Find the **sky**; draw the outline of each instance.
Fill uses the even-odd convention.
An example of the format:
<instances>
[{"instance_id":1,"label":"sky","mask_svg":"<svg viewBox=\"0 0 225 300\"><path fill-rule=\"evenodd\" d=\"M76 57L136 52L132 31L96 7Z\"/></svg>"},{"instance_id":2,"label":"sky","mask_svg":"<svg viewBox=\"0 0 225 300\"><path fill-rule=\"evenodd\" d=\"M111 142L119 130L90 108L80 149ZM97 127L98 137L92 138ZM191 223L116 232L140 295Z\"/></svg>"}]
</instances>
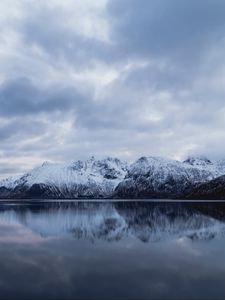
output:
<instances>
[{"instance_id":1,"label":"sky","mask_svg":"<svg viewBox=\"0 0 225 300\"><path fill-rule=\"evenodd\" d=\"M214 158L225 158L225 0L219 0L88 0L0 0L0 174L0 178L22 173L44 161L62 162L88 158L93 155L97 157L115 156L128 161L132 161L143 155L149 156L154 155L178 159L183 159L190 155L204 155Z\"/></svg>"}]
</instances>

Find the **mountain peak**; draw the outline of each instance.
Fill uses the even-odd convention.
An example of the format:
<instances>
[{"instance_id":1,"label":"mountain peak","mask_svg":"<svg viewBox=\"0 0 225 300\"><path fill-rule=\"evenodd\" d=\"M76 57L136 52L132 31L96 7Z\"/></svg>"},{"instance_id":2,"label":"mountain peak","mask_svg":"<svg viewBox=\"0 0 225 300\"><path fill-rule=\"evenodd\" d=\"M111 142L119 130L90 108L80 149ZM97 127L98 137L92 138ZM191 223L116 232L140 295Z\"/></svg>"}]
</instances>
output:
<instances>
[{"instance_id":1,"label":"mountain peak","mask_svg":"<svg viewBox=\"0 0 225 300\"><path fill-rule=\"evenodd\" d=\"M205 156L190 156L184 161L182 162L188 164L189 164L193 166L204 166L211 165L213 164L210 159Z\"/></svg>"},{"instance_id":2,"label":"mountain peak","mask_svg":"<svg viewBox=\"0 0 225 300\"><path fill-rule=\"evenodd\" d=\"M59 163L45 162L40 166L35 168L17 179L10 178L0 182L0 198L57 198L107 198L112 196L124 198L170 198L183 197L197 185L207 182L221 175L225 175L225 164L222 162L212 161L204 156L190 156L183 162L158 156L143 156L133 163L128 165L127 163L115 157L106 157L101 159L97 159L92 157L84 161L80 160L68 163Z\"/></svg>"},{"instance_id":3,"label":"mountain peak","mask_svg":"<svg viewBox=\"0 0 225 300\"><path fill-rule=\"evenodd\" d=\"M45 161L42 163L42 167L44 167L52 164L50 163L52 162L46 161Z\"/></svg>"}]
</instances>

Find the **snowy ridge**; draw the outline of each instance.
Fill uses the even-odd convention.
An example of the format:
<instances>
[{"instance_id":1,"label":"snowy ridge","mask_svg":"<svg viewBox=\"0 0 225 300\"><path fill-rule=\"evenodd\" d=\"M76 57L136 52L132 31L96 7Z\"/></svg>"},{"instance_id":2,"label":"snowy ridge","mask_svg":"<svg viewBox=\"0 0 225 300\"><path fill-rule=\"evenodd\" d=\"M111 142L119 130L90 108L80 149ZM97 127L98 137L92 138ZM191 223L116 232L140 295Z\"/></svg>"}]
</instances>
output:
<instances>
[{"instance_id":1,"label":"snowy ridge","mask_svg":"<svg viewBox=\"0 0 225 300\"><path fill-rule=\"evenodd\" d=\"M189 193L192 188L198 184L210 181L219 176L225 174L225 164L222 162L212 162L208 159L204 158L189 158L183 162L170 159L166 159L161 157L141 157L129 167L128 172L124 180L120 183L116 189L116 194L122 198L177 198Z\"/></svg>"},{"instance_id":2,"label":"snowy ridge","mask_svg":"<svg viewBox=\"0 0 225 300\"><path fill-rule=\"evenodd\" d=\"M95 196L99 196L104 197L111 194L120 181L124 178L127 170L127 164L118 159L109 157L101 160L96 160L92 157L86 161L78 161L66 164L55 164L46 162L39 167L35 168L28 173L15 180L11 179L0 181L0 187L4 187L8 189L16 189L19 191L15 191L18 195L28 189L38 185L38 189L49 189L49 196L58 197L64 197Z\"/></svg>"},{"instance_id":3,"label":"snowy ridge","mask_svg":"<svg viewBox=\"0 0 225 300\"><path fill-rule=\"evenodd\" d=\"M225 160L210 160L206 157L205 156L201 156L193 157L189 156L183 163L188 166L192 166L192 167L204 170L206 170L212 173L213 174L213 178L215 178L217 177L225 174Z\"/></svg>"},{"instance_id":4,"label":"snowy ridge","mask_svg":"<svg viewBox=\"0 0 225 300\"><path fill-rule=\"evenodd\" d=\"M19 180L19 176L14 176L7 178L0 181L0 187L4 187L8 189L12 189L16 187L16 182L18 178Z\"/></svg>"},{"instance_id":5,"label":"snowy ridge","mask_svg":"<svg viewBox=\"0 0 225 300\"><path fill-rule=\"evenodd\" d=\"M142 157L132 164L129 169L129 173L146 175L150 170L158 172L160 171L166 175L172 172L175 174L180 175L180 173L188 173L192 170L197 170L201 172L208 173L209 177L209 180L219 176L225 174L225 161L215 161L213 162L208 159L204 157L188 157L188 159L182 162L180 161L165 158L161 157L148 157Z\"/></svg>"},{"instance_id":6,"label":"snowy ridge","mask_svg":"<svg viewBox=\"0 0 225 300\"><path fill-rule=\"evenodd\" d=\"M190 194L193 189L218 177L225 174L225 160L217 161L212 161L205 157L189 157L183 162L166 158L149 156L151 157L142 157L130 165L116 158L107 158L98 160L93 157L85 161L78 160L71 163L60 164L50 163L46 162L20 177L6 179L0 182L0 198L80 198L84 197L91 198L106 198L110 197L125 198L177 198Z\"/></svg>"}]
</instances>

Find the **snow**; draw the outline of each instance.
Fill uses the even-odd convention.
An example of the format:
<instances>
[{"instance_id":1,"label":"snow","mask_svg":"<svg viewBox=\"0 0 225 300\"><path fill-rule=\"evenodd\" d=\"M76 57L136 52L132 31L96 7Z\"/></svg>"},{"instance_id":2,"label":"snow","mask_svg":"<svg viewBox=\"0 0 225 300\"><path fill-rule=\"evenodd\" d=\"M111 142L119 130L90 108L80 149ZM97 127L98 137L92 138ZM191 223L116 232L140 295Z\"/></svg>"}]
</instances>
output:
<instances>
[{"instance_id":1,"label":"snow","mask_svg":"<svg viewBox=\"0 0 225 300\"><path fill-rule=\"evenodd\" d=\"M160 173L163 178L167 176L172 173L175 177L179 177L182 175L188 175L188 177L197 177L196 174L199 174L205 178L209 180L225 174L225 162L219 161L212 162L208 159L204 157L193 157L189 158L183 162L175 160L159 157L142 157L130 166L128 173L134 175L136 174L141 175L145 175L151 172L151 174L156 176Z\"/></svg>"},{"instance_id":2,"label":"snow","mask_svg":"<svg viewBox=\"0 0 225 300\"><path fill-rule=\"evenodd\" d=\"M65 164L55 164L46 162L20 177L15 180L14 178L9 178L0 182L0 185L5 187L11 189L19 185L30 187L35 184L43 184L56 187L60 190L69 190L73 189L75 185L85 185L93 189L102 190L103 193L112 193L115 187L125 176L127 169L127 164L116 158L107 157L107 158L100 160L96 160L92 157L85 161L77 161Z\"/></svg>"},{"instance_id":3,"label":"snow","mask_svg":"<svg viewBox=\"0 0 225 300\"><path fill-rule=\"evenodd\" d=\"M142 157L128 167L128 172L124 180L120 182L116 189L116 193L118 197L123 198L171 198L184 197L194 187L199 184L208 182L213 179L225 174L225 164L221 161L216 161L212 162L206 158L200 157L189 159L183 162L175 160L159 157Z\"/></svg>"},{"instance_id":4,"label":"snow","mask_svg":"<svg viewBox=\"0 0 225 300\"><path fill-rule=\"evenodd\" d=\"M4 187L8 189L12 189L15 188L17 179L19 179L19 176L11 176L11 177L4 179L0 181L0 187Z\"/></svg>"},{"instance_id":5,"label":"snow","mask_svg":"<svg viewBox=\"0 0 225 300\"><path fill-rule=\"evenodd\" d=\"M93 157L83 161L80 160L69 163L60 164L45 162L40 166L35 168L22 176L17 178L9 178L1 181L0 186L12 190L18 186L32 187L35 184L43 184L51 187L54 192L58 192L66 197L73 191L73 198L80 195L87 196L110 196L115 190L118 185L128 188L142 188L141 185L137 187L136 178L143 176L148 180L149 184L155 191L162 190L162 184L166 192L169 189L171 193L177 189L177 192L181 192L183 187L185 188L188 184L193 184L206 182L225 174L225 160L213 161L203 156L189 157L183 162L166 158L149 156L150 157L142 157L130 165L116 158L109 157L98 160Z\"/></svg>"}]
</instances>

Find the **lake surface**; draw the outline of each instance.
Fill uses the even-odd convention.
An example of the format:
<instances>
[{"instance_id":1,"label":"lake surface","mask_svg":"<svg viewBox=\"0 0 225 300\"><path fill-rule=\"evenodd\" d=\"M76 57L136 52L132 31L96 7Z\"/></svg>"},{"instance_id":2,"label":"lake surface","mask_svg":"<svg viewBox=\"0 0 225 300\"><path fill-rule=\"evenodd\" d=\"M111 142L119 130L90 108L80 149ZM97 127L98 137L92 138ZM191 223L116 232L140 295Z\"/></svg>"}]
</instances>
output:
<instances>
[{"instance_id":1,"label":"lake surface","mask_svg":"<svg viewBox=\"0 0 225 300\"><path fill-rule=\"evenodd\" d=\"M225 202L151 202L145 201L133 202L83 202L25 201L21 202L0 201L0 299L19 299L151 299L225 299Z\"/></svg>"}]
</instances>

